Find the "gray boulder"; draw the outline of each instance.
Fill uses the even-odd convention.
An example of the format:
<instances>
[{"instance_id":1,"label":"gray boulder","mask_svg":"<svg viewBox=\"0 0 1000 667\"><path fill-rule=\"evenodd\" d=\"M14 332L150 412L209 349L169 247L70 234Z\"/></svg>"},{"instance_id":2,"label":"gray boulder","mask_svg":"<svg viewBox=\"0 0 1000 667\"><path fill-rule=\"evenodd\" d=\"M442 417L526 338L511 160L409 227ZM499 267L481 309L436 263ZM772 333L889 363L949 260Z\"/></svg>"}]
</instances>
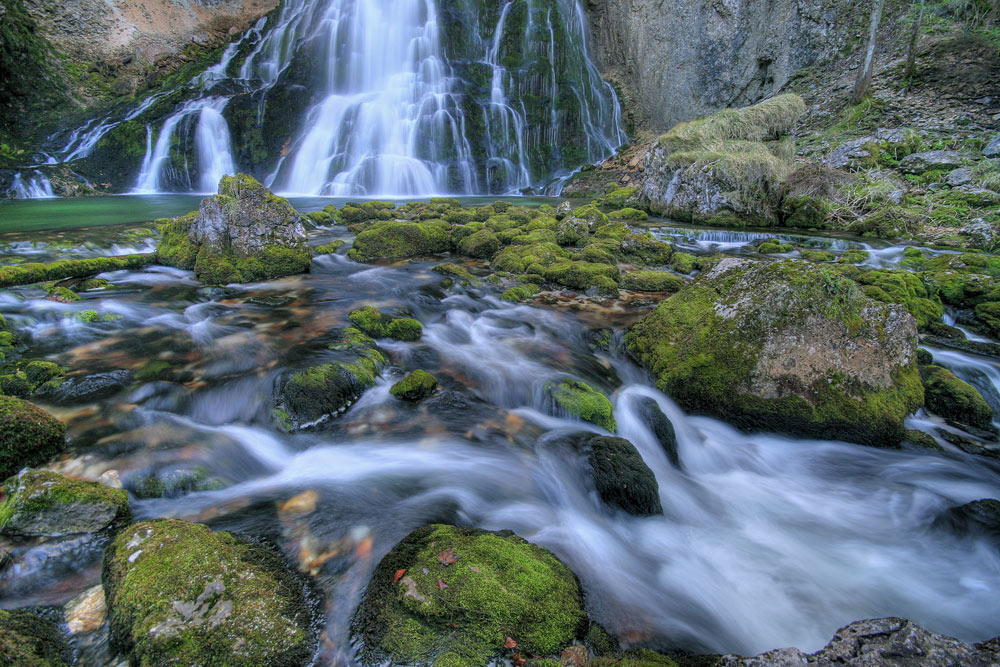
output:
<instances>
[{"instance_id":1,"label":"gray boulder","mask_svg":"<svg viewBox=\"0 0 1000 667\"><path fill-rule=\"evenodd\" d=\"M982 218L977 218L961 228L960 233L968 237L971 245L974 247L987 252L993 252L1000 244L1000 228L994 223L987 222Z\"/></svg>"},{"instance_id":2,"label":"gray boulder","mask_svg":"<svg viewBox=\"0 0 1000 667\"><path fill-rule=\"evenodd\" d=\"M997 134L987 145L983 150L983 154L987 157L992 158L1000 157L1000 134Z\"/></svg>"},{"instance_id":3,"label":"gray boulder","mask_svg":"<svg viewBox=\"0 0 1000 667\"><path fill-rule=\"evenodd\" d=\"M732 655L723 656L716 664L720 667L949 667L993 667L1000 661L1000 644L995 640L973 645L965 644L953 638L928 632L908 620L900 618L883 618L855 622L837 631L830 643L818 653L808 654L794 648L778 649L749 658Z\"/></svg>"},{"instance_id":4,"label":"gray boulder","mask_svg":"<svg viewBox=\"0 0 1000 667\"><path fill-rule=\"evenodd\" d=\"M872 157L872 152L866 147L870 144L878 142L876 138L869 136L842 143L833 149L826 160L827 165L833 168L840 169L844 169L858 166L865 159Z\"/></svg>"},{"instance_id":5,"label":"gray boulder","mask_svg":"<svg viewBox=\"0 0 1000 667\"><path fill-rule=\"evenodd\" d=\"M914 153L903 158L900 162L899 167L904 173L915 174L920 174L933 169L948 169L960 167L963 157L959 152L948 150L938 150L919 153Z\"/></svg>"},{"instance_id":6,"label":"gray boulder","mask_svg":"<svg viewBox=\"0 0 1000 667\"><path fill-rule=\"evenodd\" d=\"M946 181L949 186L956 187L971 183L973 179L973 174L971 169L967 168L960 168L952 171L946 176Z\"/></svg>"},{"instance_id":7,"label":"gray boulder","mask_svg":"<svg viewBox=\"0 0 1000 667\"><path fill-rule=\"evenodd\" d=\"M0 507L0 532L6 535L22 537L58 537L99 531L113 524L127 521L129 516L129 499L126 491L107 487L97 483L73 480L53 472L42 470L25 470L6 481L7 498Z\"/></svg>"}]
</instances>

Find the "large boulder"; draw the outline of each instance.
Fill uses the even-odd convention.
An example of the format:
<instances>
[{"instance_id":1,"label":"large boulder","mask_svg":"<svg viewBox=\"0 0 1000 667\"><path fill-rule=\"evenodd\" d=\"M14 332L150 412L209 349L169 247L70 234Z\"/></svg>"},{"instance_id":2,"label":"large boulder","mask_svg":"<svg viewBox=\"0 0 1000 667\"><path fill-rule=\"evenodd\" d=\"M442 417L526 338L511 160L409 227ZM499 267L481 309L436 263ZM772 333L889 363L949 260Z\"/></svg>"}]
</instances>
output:
<instances>
[{"instance_id":1,"label":"large boulder","mask_svg":"<svg viewBox=\"0 0 1000 667\"><path fill-rule=\"evenodd\" d=\"M221 666L302 665L309 663L315 648L315 610L303 579L289 568L281 556L269 548L202 525L172 519L137 523L122 531L105 552L103 575L113 639L134 665L183 665L208 664Z\"/></svg>"},{"instance_id":2,"label":"large boulder","mask_svg":"<svg viewBox=\"0 0 1000 667\"><path fill-rule=\"evenodd\" d=\"M629 351L655 374L658 387L688 410L719 416L745 429L783 431L803 436L844 440L879 446L895 446L903 439L903 419L923 403L923 392L916 362L917 322L902 306L878 302L866 296L856 284L827 269L796 260L770 262L726 258L636 324L625 337Z\"/></svg>"},{"instance_id":3,"label":"large boulder","mask_svg":"<svg viewBox=\"0 0 1000 667\"><path fill-rule=\"evenodd\" d=\"M723 656L717 663L717 667L875 667L993 667L1000 661L1000 645L995 640L974 645L968 645L953 638L928 632L908 620L900 618L883 618L858 621L838 630L829 644L819 652L808 654L794 648L779 649L748 658L732 655Z\"/></svg>"},{"instance_id":4,"label":"large boulder","mask_svg":"<svg viewBox=\"0 0 1000 667\"><path fill-rule=\"evenodd\" d=\"M286 199L276 196L252 177L244 174L222 177L218 194L203 200L198 213L171 220L158 221L163 238L158 249L160 261L166 265L192 270L205 282L221 284L250 282L303 273L309 269L312 255L302 218Z\"/></svg>"},{"instance_id":5,"label":"large boulder","mask_svg":"<svg viewBox=\"0 0 1000 667\"><path fill-rule=\"evenodd\" d=\"M524 540L509 531L493 532L432 524L412 532L380 561L373 575L354 622L354 633L361 641L361 661L365 664L428 664L461 666L486 665L516 642L517 650L529 655L556 655L587 628L581 588L574 574L551 553Z\"/></svg>"},{"instance_id":6,"label":"large boulder","mask_svg":"<svg viewBox=\"0 0 1000 667\"><path fill-rule=\"evenodd\" d=\"M652 470L646 465L638 451L632 443L625 439L603 436L595 436L584 439L581 444L587 454L594 481L598 494L605 503L619 508L630 514L641 516L663 514L663 509L660 501L658 484Z\"/></svg>"},{"instance_id":7,"label":"large boulder","mask_svg":"<svg viewBox=\"0 0 1000 667\"><path fill-rule=\"evenodd\" d=\"M65 425L60 421L39 407L20 399L7 396L0 396L0 478L5 479L19 471L22 467L42 464L65 448Z\"/></svg>"},{"instance_id":8,"label":"large boulder","mask_svg":"<svg viewBox=\"0 0 1000 667\"><path fill-rule=\"evenodd\" d=\"M72 480L57 473L43 470L26 470L6 481L7 498L0 506L0 533L21 537L57 537L98 531L112 525L127 522L130 516L128 493L121 489L110 488L94 482Z\"/></svg>"},{"instance_id":9,"label":"large boulder","mask_svg":"<svg viewBox=\"0 0 1000 667\"><path fill-rule=\"evenodd\" d=\"M346 256L355 261L364 262L418 256L433 255L451 250L450 229L448 223L441 220L431 220L423 222L382 221L377 223L358 234Z\"/></svg>"}]
</instances>

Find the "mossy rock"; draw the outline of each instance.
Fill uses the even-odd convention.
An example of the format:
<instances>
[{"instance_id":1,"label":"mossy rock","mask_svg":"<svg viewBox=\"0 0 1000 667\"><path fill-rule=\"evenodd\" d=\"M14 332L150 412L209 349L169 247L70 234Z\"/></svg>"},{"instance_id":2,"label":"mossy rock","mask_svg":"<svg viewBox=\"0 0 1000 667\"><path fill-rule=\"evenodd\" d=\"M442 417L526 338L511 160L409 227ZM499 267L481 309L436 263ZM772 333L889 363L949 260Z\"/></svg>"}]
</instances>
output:
<instances>
[{"instance_id":1,"label":"mossy rock","mask_svg":"<svg viewBox=\"0 0 1000 667\"><path fill-rule=\"evenodd\" d=\"M337 363L317 365L292 374L281 386L275 415L280 425L289 430L316 425L343 413L360 398L363 393L374 385L374 373L360 365L338 362Z\"/></svg>"},{"instance_id":2,"label":"mossy rock","mask_svg":"<svg viewBox=\"0 0 1000 667\"><path fill-rule=\"evenodd\" d=\"M923 390L916 364L917 323L902 307L873 301L853 282L830 270L796 260L768 262L729 258L662 303L626 334L628 350L654 373L659 388L689 411L716 415L744 429L782 431L801 436L852 441L877 446L896 446L902 438L904 417L923 404Z\"/></svg>"},{"instance_id":3,"label":"mossy rock","mask_svg":"<svg viewBox=\"0 0 1000 667\"><path fill-rule=\"evenodd\" d=\"M582 444L587 454L594 481L598 494L605 503L617 507L630 514L641 516L662 514L663 510L660 501L658 484L653 473L645 463L635 446L626 439L602 436L595 436L585 439Z\"/></svg>"},{"instance_id":4,"label":"mossy rock","mask_svg":"<svg viewBox=\"0 0 1000 667\"><path fill-rule=\"evenodd\" d=\"M680 252L675 252L671 257L669 264L670 268L684 275L690 275L696 268L696 258L691 254Z\"/></svg>"},{"instance_id":5,"label":"mossy rock","mask_svg":"<svg viewBox=\"0 0 1000 667\"><path fill-rule=\"evenodd\" d=\"M1000 338L1000 302L987 302L976 306L975 313L978 319L983 323L990 334L995 337Z\"/></svg>"},{"instance_id":6,"label":"mossy rock","mask_svg":"<svg viewBox=\"0 0 1000 667\"><path fill-rule=\"evenodd\" d=\"M16 609L8 611L0 610L0 664L15 667L69 667L72 663L72 651L64 636L55 622L30 611Z\"/></svg>"},{"instance_id":7,"label":"mossy rock","mask_svg":"<svg viewBox=\"0 0 1000 667\"><path fill-rule=\"evenodd\" d=\"M648 214L644 211L633 208L624 208L608 213L610 219L617 220L644 221L648 219Z\"/></svg>"},{"instance_id":8,"label":"mossy rock","mask_svg":"<svg viewBox=\"0 0 1000 667\"><path fill-rule=\"evenodd\" d=\"M787 227L810 229L821 229L827 227L827 219L833 208L832 203L828 200L822 197L806 195L794 195L783 198L781 206L781 214L782 224Z\"/></svg>"},{"instance_id":9,"label":"mossy rock","mask_svg":"<svg viewBox=\"0 0 1000 667\"><path fill-rule=\"evenodd\" d=\"M47 412L32 404L14 397L0 397L0 478L5 479L19 471L23 467L40 465L65 449L65 425Z\"/></svg>"},{"instance_id":10,"label":"mossy rock","mask_svg":"<svg viewBox=\"0 0 1000 667\"><path fill-rule=\"evenodd\" d=\"M543 268L564 260L568 259L569 253L557 244L544 242L539 244L525 245L514 245L503 248L491 261L493 268L498 271L503 271L515 274L540 273Z\"/></svg>"},{"instance_id":11,"label":"mossy rock","mask_svg":"<svg viewBox=\"0 0 1000 667\"><path fill-rule=\"evenodd\" d=\"M775 240L769 240L757 246L757 252L763 254L781 254L790 252L793 250L793 246L789 244L783 244Z\"/></svg>"},{"instance_id":12,"label":"mossy rock","mask_svg":"<svg viewBox=\"0 0 1000 667\"><path fill-rule=\"evenodd\" d=\"M594 232L599 228L607 225L610 221L607 215L600 211L597 206L590 204L578 208L573 211L573 217L586 222L590 232ZM621 208L620 206L615 208Z\"/></svg>"},{"instance_id":13,"label":"mossy rock","mask_svg":"<svg viewBox=\"0 0 1000 667\"><path fill-rule=\"evenodd\" d=\"M546 390L550 393L556 405L570 414L595 424L613 433L617 431L617 424L613 412L613 407L607 397L583 382L574 380L567 380L556 383L551 383L546 386Z\"/></svg>"},{"instance_id":14,"label":"mossy rock","mask_svg":"<svg viewBox=\"0 0 1000 667\"><path fill-rule=\"evenodd\" d=\"M503 292L501 299L508 302L515 303L519 303L527 300L533 297L539 290L538 286L530 284L510 288Z\"/></svg>"},{"instance_id":15,"label":"mossy rock","mask_svg":"<svg viewBox=\"0 0 1000 667\"><path fill-rule=\"evenodd\" d=\"M397 340L410 342L419 340L422 335L422 324L411 318L395 318L385 315L372 306L366 306L349 313L349 319L365 334L374 338L391 338Z\"/></svg>"},{"instance_id":16,"label":"mossy rock","mask_svg":"<svg viewBox=\"0 0 1000 667\"><path fill-rule=\"evenodd\" d=\"M661 266L666 265L674 254L674 247L670 244L657 239L649 232L640 234L629 234L621 242L619 247L622 254L631 261L637 260L642 263L652 266Z\"/></svg>"},{"instance_id":17,"label":"mossy rock","mask_svg":"<svg viewBox=\"0 0 1000 667\"><path fill-rule=\"evenodd\" d=\"M822 250L810 250L806 249L801 251L801 255L804 260L820 263L825 262L832 262L837 259L836 255L828 251Z\"/></svg>"},{"instance_id":18,"label":"mossy rock","mask_svg":"<svg viewBox=\"0 0 1000 667\"><path fill-rule=\"evenodd\" d=\"M950 371L940 366L928 365L921 368L920 373L925 389L925 403L928 410L942 417L980 428L987 429L991 427L994 412L976 388L961 380Z\"/></svg>"},{"instance_id":19,"label":"mossy rock","mask_svg":"<svg viewBox=\"0 0 1000 667\"><path fill-rule=\"evenodd\" d=\"M849 249L841 254L837 261L844 264L859 264L869 259L870 253L864 250L856 249Z\"/></svg>"},{"instance_id":20,"label":"mossy rock","mask_svg":"<svg viewBox=\"0 0 1000 667\"><path fill-rule=\"evenodd\" d=\"M590 226L587 220L572 216L562 220L559 225L556 231L556 242L562 246L573 246L582 245L590 236Z\"/></svg>"},{"instance_id":21,"label":"mossy rock","mask_svg":"<svg viewBox=\"0 0 1000 667\"><path fill-rule=\"evenodd\" d=\"M377 566L354 622L354 632L362 641L361 662L367 664L447 665L484 665L502 654L507 636L517 641L519 650L540 656L557 654L583 631L587 622L580 585L573 573L549 552L507 531L495 533L446 525L432 525L416 530L399 543Z\"/></svg>"},{"instance_id":22,"label":"mossy rock","mask_svg":"<svg viewBox=\"0 0 1000 667\"><path fill-rule=\"evenodd\" d=\"M542 274L547 281L571 288L584 291L594 288L600 296L618 296L617 282L621 273L616 265L579 261L564 261L555 263L543 269Z\"/></svg>"},{"instance_id":23,"label":"mossy rock","mask_svg":"<svg viewBox=\"0 0 1000 667\"><path fill-rule=\"evenodd\" d=\"M324 255L336 253L341 247L345 245L345 241L341 240L337 240L314 247L313 251L315 255Z\"/></svg>"},{"instance_id":24,"label":"mossy rock","mask_svg":"<svg viewBox=\"0 0 1000 667\"><path fill-rule=\"evenodd\" d=\"M459 243L458 248L461 253L474 258L487 259L491 258L499 251L501 244L495 233L488 229L482 229L465 238Z\"/></svg>"},{"instance_id":25,"label":"mossy rock","mask_svg":"<svg viewBox=\"0 0 1000 667\"><path fill-rule=\"evenodd\" d=\"M417 402L426 398L432 394L438 385L437 379L429 373L419 369L412 372L391 387L390 393L397 398L406 401Z\"/></svg>"},{"instance_id":26,"label":"mossy rock","mask_svg":"<svg viewBox=\"0 0 1000 667\"><path fill-rule=\"evenodd\" d=\"M25 376L33 389L44 383L62 376L66 371L66 369L52 362L40 361L32 361L24 369Z\"/></svg>"},{"instance_id":27,"label":"mossy rock","mask_svg":"<svg viewBox=\"0 0 1000 667\"><path fill-rule=\"evenodd\" d=\"M0 375L0 395L3 395L20 398L26 398L30 396L32 392L32 387L26 376L22 371L16 373Z\"/></svg>"},{"instance_id":28,"label":"mossy rock","mask_svg":"<svg viewBox=\"0 0 1000 667\"><path fill-rule=\"evenodd\" d=\"M620 283L621 288L631 290L649 292L677 292L685 286L685 280L675 274L664 271L648 270L650 271L636 271L623 274Z\"/></svg>"},{"instance_id":29,"label":"mossy rock","mask_svg":"<svg viewBox=\"0 0 1000 667\"><path fill-rule=\"evenodd\" d=\"M291 570L279 554L262 545L201 525L172 519L139 523L122 530L105 552L103 575L113 640L129 657L134 666L209 664L228 667L267 665L296 666L308 664L316 647L315 613L302 578Z\"/></svg>"},{"instance_id":30,"label":"mossy rock","mask_svg":"<svg viewBox=\"0 0 1000 667\"><path fill-rule=\"evenodd\" d=\"M620 209L627 205L636 196L637 188L631 187L620 188L613 191L596 199L594 203L601 206Z\"/></svg>"},{"instance_id":31,"label":"mossy rock","mask_svg":"<svg viewBox=\"0 0 1000 667\"><path fill-rule=\"evenodd\" d=\"M380 222L358 234L351 249L347 254L350 259L360 262L370 262L386 259L394 259L437 254L451 250L450 227L445 221L437 220L422 222L402 222L392 221Z\"/></svg>"},{"instance_id":32,"label":"mossy rock","mask_svg":"<svg viewBox=\"0 0 1000 667\"><path fill-rule=\"evenodd\" d=\"M941 319L944 312L943 306L937 295L929 291L919 276L909 271L899 270L881 269L866 271L855 276L854 280L861 285L867 296L882 302L902 304L917 320L919 327L924 328Z\"/></svg>"},{"instance_id":33,"label":"mossy rock","mask_svg":"<svg viewBox=\"0 0 1000 667\"><path fill-rule=\"evenodd\" d=\"M454 263L449 262L433 267L432 271L439 274L456 278L464 285L477 286L480 284L480 280L473 275L469 270L464 267Z\"/></svg>"},{"instance_id":34,"label":"mossy rock","mask_svg":"<svg viewBox=\"0 0 1000 667\"><path fill-rule=\"evenodd\" d=\"M97 483L73 480L54 472L28 469L6 481L7 498L0 506L0 533L21 537L55 537L99 531L110 526L117 526L127 522L130 516L128 495L126 491L107 487Z\"/></svg>"}]
</instances>

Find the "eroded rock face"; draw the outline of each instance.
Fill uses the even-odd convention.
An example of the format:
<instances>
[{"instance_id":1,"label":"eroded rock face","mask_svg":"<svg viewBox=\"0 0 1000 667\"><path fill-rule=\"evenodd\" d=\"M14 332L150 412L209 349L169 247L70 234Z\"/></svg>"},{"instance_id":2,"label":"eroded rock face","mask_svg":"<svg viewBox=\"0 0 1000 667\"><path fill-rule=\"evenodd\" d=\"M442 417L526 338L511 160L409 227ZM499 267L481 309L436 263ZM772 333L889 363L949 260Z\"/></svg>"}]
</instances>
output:
<instances>
[{"instance_id":1,"label":"eroded rock face","mask_svg":"<svg viewBox=\"0 0 1000 667\"><path fill-rule=\"evenodd\" d=\"M903 418L923 403L923 393L916 364L917 322L903 307L872 301L852 282L834 273L796 260L772 262L726 258L710 272L667 300L632 328L625 339L631 353L655 373L658 387L687 409L716 415L748 430L775 430L806 436L851 441L878 446L896 446L903 437Z\"/></svg>"},{"instance_id":2,"label":"eroded rock face","mask_svg":"<svg viewBox=\"0 0 1000 667\"><path fill-rule=\"evenodd\" d=\"M105 552L103 575L113 639L136 664L303 665L309 662L315 646L314 609L307 596L304 582L292 571L278 554L259 544L244 541L228 533L211 531L207 526L175 520L162 520L135 524L122 531Z\"/></svg>"},{"instance_id":3,"label":"eroded rock face","mask_svg":"<svg viewBox=\"0 0 1000 667\"><path fill-rule=\"evenodd\" d=\"M883 618L855 622L837 631L832 641L822 650L813 654L806 654L794 648L779 649L748 658L732 655L722 657L717 664L721 667L958 667L991 667L1000 659L1000 644L996 640L970 646L953 638L928 632L908 620L900 618Z\"/></svg>"}]
</instances>

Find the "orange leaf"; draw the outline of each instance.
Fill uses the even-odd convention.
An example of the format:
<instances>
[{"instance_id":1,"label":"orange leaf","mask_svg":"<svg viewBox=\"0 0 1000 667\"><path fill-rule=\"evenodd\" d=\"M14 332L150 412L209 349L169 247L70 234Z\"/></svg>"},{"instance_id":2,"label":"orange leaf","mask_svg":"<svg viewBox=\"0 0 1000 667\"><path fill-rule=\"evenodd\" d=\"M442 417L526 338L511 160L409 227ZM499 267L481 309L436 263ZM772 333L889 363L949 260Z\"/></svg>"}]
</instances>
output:
<instances>
[{"instance_id":1,"label":"orange leaf","mask_svg":"<svg viewBox=\"0 0 1000 667\"><path fill-rule=\"evenodd\" d=\"M407 570L405 569L400 569L395 572L393 580L393 583L397 583L405 574Z\"/></svg>"},{"instance_id":2,"label":"orange leaf","mask_svg":"<svg viewBox=\"0 0 1000 667\"><path fill-rule=\"evenodd\" d=\"M522 667L526 664L527 660L524 656L523 658L520 653L515 653L512 659L513 664L517 667Z\"/></svg>"},{"instance_id":3,"label":"orange leaf","mask_svg":"<svg viewBox=\"0 0 1000 667\"><path fill-rule=\"evenodd\" d=\"M508 649L512 649L517 647L518 643L512 638L508 636L504 644L504 648Z\"/></svg>"},{"instance_id":4,"label":"orange leaf","mask_svg":"<svg viewBox=\"0 0 1000 667\"><path fill-rule=\"evenodd\" d=\"M443 590L448 587L446 583L442 580L438 578L438 586L439 590Z\"/></svg>"},{"instance_id":5,"label":"orange leaf","mask_svg":"<svg viewBox=\"0 0 1000 667\"><path fill-rule=\"evenodd\" d=\"M445 551L440 551L438 555L438 562L445 566L448 566L457 562L462 557L455 554L454 548Z\"/></svg>"}]
</instances>

